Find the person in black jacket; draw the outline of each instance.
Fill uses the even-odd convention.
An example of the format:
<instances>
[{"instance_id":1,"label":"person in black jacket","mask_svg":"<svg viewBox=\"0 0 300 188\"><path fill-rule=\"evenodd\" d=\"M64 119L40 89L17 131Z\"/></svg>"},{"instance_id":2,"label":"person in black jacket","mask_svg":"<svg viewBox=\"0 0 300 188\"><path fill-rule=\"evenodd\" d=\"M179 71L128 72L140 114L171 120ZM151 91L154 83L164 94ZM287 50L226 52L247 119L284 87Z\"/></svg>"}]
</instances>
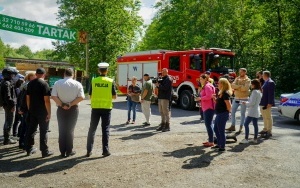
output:
<instances>
[{"instance_id":1,"label":"person in black jacket","mask_svg":"<svg viewBox=\"0 0 300 188\"><path fill-rule=\"evenodd\" d=\"M25 149L25 136L28 129L28 110L26 100L27 86L30 81L36 78L35 73L31 72L32 73L28 73L25 78L25 83L21 86L20 90L19 101L20 105L19 106L18 112L21 116L21 126L19 142L19 148L21 149Z\"/></svg>"},{"instance_id":2,"label":"person in black jacket","mask_svg":"<svg viewBox=\"0 0 300 188\"><path fill-rule=\"evenodd\" d=\"M168 69L164 68L162 70L162 80L156 83L155 84L158 89L158 103L159 111L161 115L161 122L159 126L156 130L158 131L167 132L165 131L170 131L170 103L172 96L172 79L168 74Z\"/></svg>"},{"instance_id":3,"label":"person in black jacket","mask_svg":"<svg viewBox=\"0 0 300 188\"><path fill-rule=\"evenodd\" d=\"M16 73L13 69L9 68L6 68L2 71L3 79L1 82L1 94L3 105L4 111L5 109L5 121L3 131L4 135L4 139L3 144L6 145L10 144L14 144L17 142L14 140L10 139L11 129L13 125L13 122L16 109L16 103L17 101L13 79L16 74Z\"/></svg>"}]
</instances>

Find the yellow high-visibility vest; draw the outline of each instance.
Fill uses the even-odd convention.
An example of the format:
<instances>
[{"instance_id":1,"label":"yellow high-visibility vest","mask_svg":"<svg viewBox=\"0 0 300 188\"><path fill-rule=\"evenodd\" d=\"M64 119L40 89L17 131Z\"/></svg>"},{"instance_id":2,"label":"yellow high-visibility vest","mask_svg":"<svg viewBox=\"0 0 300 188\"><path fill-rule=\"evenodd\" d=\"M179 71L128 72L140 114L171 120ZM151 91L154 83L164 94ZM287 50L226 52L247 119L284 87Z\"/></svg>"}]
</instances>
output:
<instances>
[{"instance_id":1,"label":"yellow high-visibility vest","mask_svg":"<svg viewBox=\"0 0 300 188\"><path fill-rule=\"evenodd\" d=\"M102 76L92 79L92 87L91 104L91 108L112 109L113 105L112 100L112 91L113 79L107 77Z\"/></svg>"}]
</instances>

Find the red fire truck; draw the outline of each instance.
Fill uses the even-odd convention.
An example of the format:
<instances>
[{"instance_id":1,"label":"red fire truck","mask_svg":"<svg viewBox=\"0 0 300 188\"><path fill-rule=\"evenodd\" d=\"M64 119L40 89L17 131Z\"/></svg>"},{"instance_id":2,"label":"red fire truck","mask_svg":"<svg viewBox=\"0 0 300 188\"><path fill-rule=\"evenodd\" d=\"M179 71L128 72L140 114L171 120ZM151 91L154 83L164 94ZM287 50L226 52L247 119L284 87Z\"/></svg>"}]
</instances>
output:
<instances>
[{"instance_id":1,"label":"red fire truck","mask_svg":"<svg viewBox=\"0 0 300 188\"><path fill-rule=\"evenodd\" d=\"M163 68L167 68L169 70L169 74L173 79L173 86L174 94L178 96L177 103L181 108L189 110L194 109L196 105L195 101L193 99L193 94L197 94L199 75L207 71L211 71L211 77L217 82L220 76L227 74L232 77L235 78L234 65L234 58L235 54L229 49L212 48L208 49L196 49L184 51L156 50L137 52L129 53L117 58L117 82L120 92L127 94L127 88L131 83L131 79L133 76L137 77L139 86L142 86L143 82L143 74L147 73L153 77L157 77Z\"/></svg>"}]
</instances>

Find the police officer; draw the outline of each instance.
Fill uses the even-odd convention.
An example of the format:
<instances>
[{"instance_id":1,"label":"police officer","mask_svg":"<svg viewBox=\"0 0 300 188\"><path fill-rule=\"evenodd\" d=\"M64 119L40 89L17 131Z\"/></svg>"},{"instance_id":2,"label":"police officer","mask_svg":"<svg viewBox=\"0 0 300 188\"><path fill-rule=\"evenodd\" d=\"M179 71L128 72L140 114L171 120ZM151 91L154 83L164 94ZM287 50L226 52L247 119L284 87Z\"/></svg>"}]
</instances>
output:
<instances>
[{"instance_id":1,"label":"police officer","mask_svg":"<svg viewBox=\"0 0 300 188\"><path fill-rule=\"evenodd\" d=\"M89 93L91 101L91 118L87 141L87 152L86 156L89 157L92 155L92 149L93 149L95 133L100 119L101 117L102 137L102 141L103 151L102 155L105 157L110 155L108 144L109 140L109 129L111 116L111 112L113 105L112 100L117 98L115 86L113 79L107 77L108 70L109 64L104 62L98 64L98 69L100 76L92 80L92 82Z\"/></svg>"},{"instance_id":2,"label":"police officer","mask_svg":"<svg viewBox=\"0 0 300 188\"><path fill-rule=\"evenodd\" d=\"M11 133L11 129L13 124L14 117L16 109L16 103L17 101L15 89L13 80L17 72L15 71L11 68L6 68L2 70L3 79L1 82L1 102L3 103L3 107L5 111L5 121L3 131L4 135L4 139L3 144L6 145L10 144L14 144L17 142L9 138Z\"/></svg>"}]
</instances>

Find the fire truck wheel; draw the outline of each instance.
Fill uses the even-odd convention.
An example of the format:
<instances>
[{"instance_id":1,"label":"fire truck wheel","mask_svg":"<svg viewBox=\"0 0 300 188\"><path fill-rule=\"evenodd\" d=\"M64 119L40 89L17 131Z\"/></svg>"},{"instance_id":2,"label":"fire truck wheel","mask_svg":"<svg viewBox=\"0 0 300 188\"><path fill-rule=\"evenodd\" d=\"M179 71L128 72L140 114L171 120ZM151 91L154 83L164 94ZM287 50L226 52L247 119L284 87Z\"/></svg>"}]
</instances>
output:
<instances>
[{"instance_id":1,"label":"fire truck wheel","mask_svg":"<svg viewBox=\"0 0 300 188\"><path fill-rule=\"evenodd\" d=\"M182 91L180 95L179 104L182 109L189 110L194 110L196 105L195 106L195 101L193 100L192 91L188 90L183 90L185 91Z\"/></svg>"}]
</instances>

